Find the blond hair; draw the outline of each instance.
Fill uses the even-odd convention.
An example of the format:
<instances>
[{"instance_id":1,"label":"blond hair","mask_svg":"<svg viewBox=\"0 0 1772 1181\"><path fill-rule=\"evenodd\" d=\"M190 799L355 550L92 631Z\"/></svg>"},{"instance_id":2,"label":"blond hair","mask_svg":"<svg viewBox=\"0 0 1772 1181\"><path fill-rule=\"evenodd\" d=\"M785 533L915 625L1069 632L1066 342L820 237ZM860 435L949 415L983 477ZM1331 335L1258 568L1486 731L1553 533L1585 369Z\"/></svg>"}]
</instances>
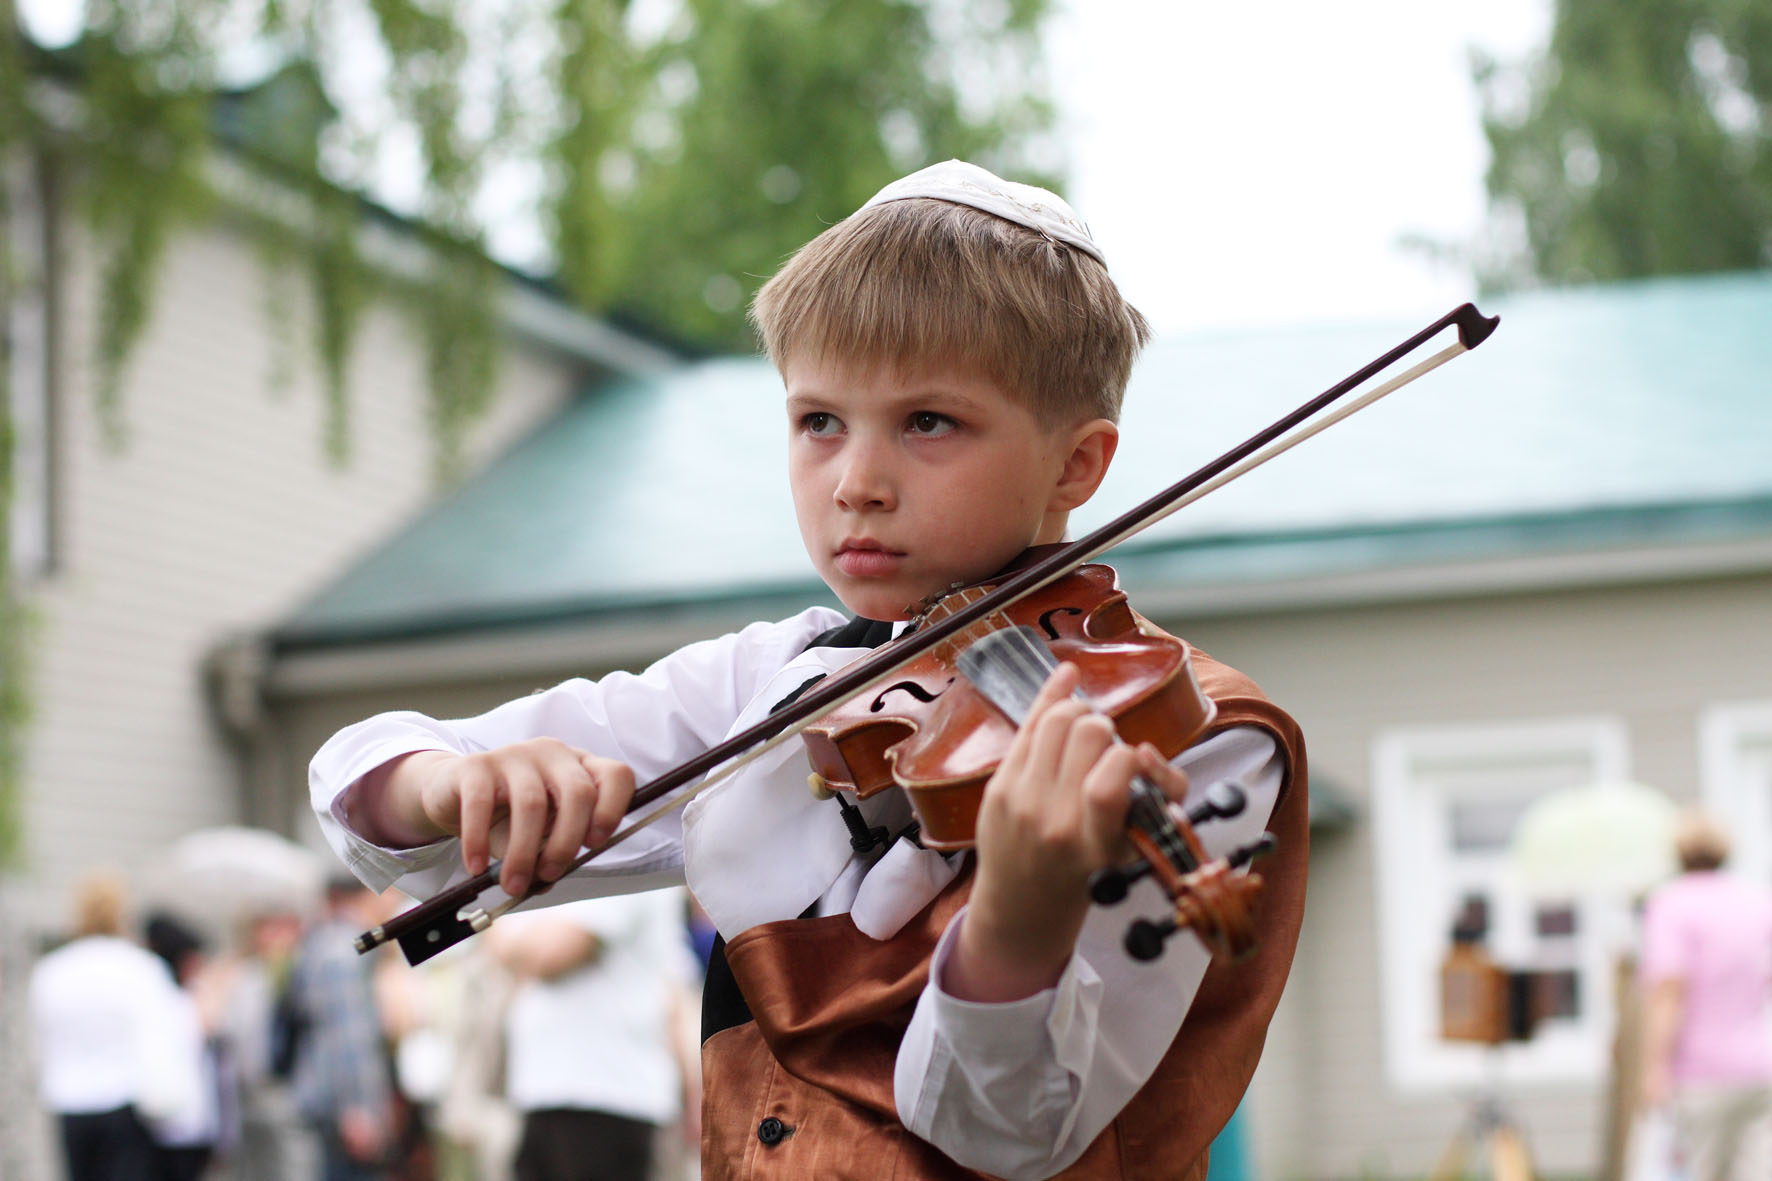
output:
<instances>
[{"instance_id":1,"label":"blond hair","mask_svg":"<svg viewBox=\"0 0 1772 1181\"><path fill-rule=\"evenodd\" d=\"M1150 336L1148 322L1122 296L1099 260L1038 232L967 205L918 197L868 207L825 231L795 254L757 294L750 316L778 370L795 360L884 366L911 371L930 365L956 366L984 377L1022 400L1044 426L1055 427L1096 418L1117 419L1134 358Z\"/></svg>"},{"instance_id":2,"label":"blond hair","mask_svg":"<svg viewBox=\"0 0 1772 1181\"><path fill-rule=\"evenodd\" d=\"M128 892L123 876L113 871L96 871L83 878L76 887L74 899L74 937L119 936L125 931Z\"/></svg>"},{"instance_id":3,"label":"blond hair","mask_svg":"<svg viewBox=\"0 0 1772 1181\"><path fill-rule=\"evenodd\" d=\"M1713 870L1723 866L1731 851L1731 842L1727 833L1708 814L1696 809L1691 809L1682 813L1675 827L1674 840L1675 851L1682 869L1687 872Z\"/></svg>"}]
</instances>

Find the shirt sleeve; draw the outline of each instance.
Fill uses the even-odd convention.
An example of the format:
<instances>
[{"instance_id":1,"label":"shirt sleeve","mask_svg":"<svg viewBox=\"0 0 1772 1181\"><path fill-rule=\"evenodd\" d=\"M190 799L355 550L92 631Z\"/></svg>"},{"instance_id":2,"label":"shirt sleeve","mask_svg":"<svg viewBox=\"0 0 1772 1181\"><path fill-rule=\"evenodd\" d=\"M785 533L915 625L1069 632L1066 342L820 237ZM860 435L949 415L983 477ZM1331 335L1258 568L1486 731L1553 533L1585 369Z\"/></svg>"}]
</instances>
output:
<instances>
[{"instance_id":1,"label":"shirt sleeve","mask_svg":"<svg viewBox=\"0 0 1772 1181\"><path fill-rule=\"evenodd\" d=\"M345 795L364 774L395 758L424 749L466 754L543 736L631 765L641 785L723 740L736 717L767 678L841 617L827 608L814 608L779 623L759 623L718 639L690 644L635 675L617 671L597 681L574 679L474 717L441 721L413 712L386 712L337 732L318 752L310 764L310 797L325 838L344 863L371 888L379 891L397 882L408 894L428 896L463 876L457 840L448 839L410 850L376 846L351 829L346 819ZM574 887L563 882L543 896L550 903L585 896L584 877L605 879L593 894L648 889L681 882L681 830L674 812L592 862Z\"/></svg>"},{"instance_id":2,"label":"shirt sleeve","mask_svg":"<svg viewBox=\"0 0 1772 1181\"><path fill-rule=\"evenodd\" d=\"M1008 1178L1045 1178L1075 1162L1151 1075L1177 1035L1210 960L1205 948L1193 935L1176 936L1154 962L1136 962L1123 950L1123 933L1132 919L1166 914L1169 906L1160 889L1145 879L1116 907L1092 907L1071 960L1055 987L1016 1002L988 1004L960 1000L944 991L941 980L965 911L949 924L932 959L930 978L901 1045L895 1071L896 1104L906 1127L967 1167ZM1271 814L1283 782L1284 760L1272 738L1257 728L1238 726L1186 751L1175 763L1188 773L1195 797L1213 784L1235 781L1244 787L1248 804L1239 816L1205 824L1197 831L1213 858L1257 839Z\"/></svg>"},{"instance_id":3,"label":"shirt sleeve","mask_svg":"<svg viewBox=\"0 0 1772 1181\"><path fill-rule=\"evenodd\" d=\"M1664 888L1660 894L1652 896L1645 909L1643 933L1643 947L1640 972L1645 983L1652 985L1672 979L1681 979L1689 973L1690 941L1685 925L1681 920L1674 889Z\"/></svg>"}]
</instances>

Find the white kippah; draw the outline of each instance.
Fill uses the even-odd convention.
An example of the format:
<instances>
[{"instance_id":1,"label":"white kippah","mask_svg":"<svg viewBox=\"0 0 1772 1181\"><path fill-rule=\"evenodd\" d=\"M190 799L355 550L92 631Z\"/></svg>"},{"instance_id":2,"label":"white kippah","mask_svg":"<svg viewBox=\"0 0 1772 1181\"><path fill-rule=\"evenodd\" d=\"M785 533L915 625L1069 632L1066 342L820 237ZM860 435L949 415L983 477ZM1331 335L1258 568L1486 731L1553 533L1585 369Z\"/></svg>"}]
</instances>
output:
<instances>
[{"instance_id":1,"label":"white kippah","mask_svg":"<svg viewBox=\"0 0 1772 1181\"><path fill-rule=\"evenodd\" d=\"M931 198L967 205L1032 229L1048 237L1078 248L1106 265L1105 256L1091 238L1088 228L1063 199L1043 188L1005 180L981 167L955 158L925 168L888 184L861 207L865 209L891 201L918 198Z\"/></svg>"}]
</instances>

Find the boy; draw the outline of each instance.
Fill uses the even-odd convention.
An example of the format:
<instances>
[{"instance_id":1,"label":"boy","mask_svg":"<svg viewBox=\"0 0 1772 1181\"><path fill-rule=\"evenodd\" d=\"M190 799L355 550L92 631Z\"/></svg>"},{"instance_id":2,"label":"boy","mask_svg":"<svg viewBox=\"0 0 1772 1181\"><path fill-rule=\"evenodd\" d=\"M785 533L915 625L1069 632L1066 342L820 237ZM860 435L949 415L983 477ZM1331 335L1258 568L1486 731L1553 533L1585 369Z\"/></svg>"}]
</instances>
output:
<instances>
[{"instance_id":1,"label":"boy","mask_svg":"<svg viewBox=\"0 0 1772 1181\"><path fill-rule=\"evenodd\" d=\"M1220 710L1214 733L1168 765L1150 749L1113 746L1110 725L1070 699L1074 670L1054 674L983 796L975 855L944 856L905 839L851 844L844 803L810 796L798 744L785 744L549 891L549 901L686 881L727 942L711 971L704 1023L704 1170L709 1177L1053 1176L1203 1177L1207 1146L1246 1088L1289 964L1302 908L1306 838L1302 742L1293 723L1235 672L1201 657L1196 668ZM580 847L605 842L635 787L756 720L898 631L918 600L999 571L1030 545L1061 540L1070 512L1093 495L1115 453L1119 400L1147 326L1116 290L1086 229L1056 196L951 160L898 181L798 253L760 293L752 313L787 389L790 479L800 531L817 571L856 619L820 608L681 650L640 674L572 682L460 722L389 713L341 732L314 759L314 799L334 847L373 886L404 876L409 893L433 893L459 864L474 873L502 849L501 887L512 894L560 875ZM1212 965L1196 940L1178 937L1155 963L1134 963L1119 944L1129 914L1161 912L1160 894L1146 881L1124 909L1090 912L1085 883L1091 870L1122 857L1128 780L1143 770L1176 796L1234 778L1248 789L1250 807L1201 833L1216 856L1271 827L1281 852L1266 865L1259 952L1245 965ZM900 792L864 800L860 829L905 835L911 814Z\"/></svg>"}]
</instances>

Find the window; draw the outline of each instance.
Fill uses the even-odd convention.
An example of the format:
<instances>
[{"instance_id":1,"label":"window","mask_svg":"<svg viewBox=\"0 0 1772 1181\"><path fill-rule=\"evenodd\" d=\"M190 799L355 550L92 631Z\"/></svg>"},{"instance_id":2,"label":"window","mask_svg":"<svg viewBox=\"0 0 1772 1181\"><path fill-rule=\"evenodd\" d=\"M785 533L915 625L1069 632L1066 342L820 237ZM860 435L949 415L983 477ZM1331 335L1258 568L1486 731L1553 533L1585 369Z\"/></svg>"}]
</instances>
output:
<instances>
[{"instance_id":1,"label":"window","mask_svg":"<svg viewBox=\"0 0 1772 1181\"><path fill-rule=\"evenodd\" d=\"M1705 807L1721 821L1734 838L1731 867L1755 880L1772 883L1772 701L1759 703L1721 706L1705 711L1700 721L1702 798Z\"/></svg>"},{"instance_id":2,"label":"window","mask_svg":"<svg viewBox=\"0 0 1772 1181\"><path fill-rule=\"evenodd\" d=\"M1508 879L1507 847L1522 813L1539 795L1626 774L1627 744L1623 725L1607 718L1508 725L1417 728L1382 734L1374 750L1375 877L1378 891L1381 1010L1388 1078L1398 1089L1422 1091L1465 1087L1491 1081L1591 1080L1601 1077L1609 1048L1613 1008L1608 942L1601 936L1617 916L1597 913L1596 900L1530 898ZM1452 945L1454 925L1506 970L1531 973L1531 1004L1543 1016L1530 1040L1506 1043L1498 1052L1478 1044L1443 1040L1440 1035L1440 968Z\"/></svg>"}]
</instances>

